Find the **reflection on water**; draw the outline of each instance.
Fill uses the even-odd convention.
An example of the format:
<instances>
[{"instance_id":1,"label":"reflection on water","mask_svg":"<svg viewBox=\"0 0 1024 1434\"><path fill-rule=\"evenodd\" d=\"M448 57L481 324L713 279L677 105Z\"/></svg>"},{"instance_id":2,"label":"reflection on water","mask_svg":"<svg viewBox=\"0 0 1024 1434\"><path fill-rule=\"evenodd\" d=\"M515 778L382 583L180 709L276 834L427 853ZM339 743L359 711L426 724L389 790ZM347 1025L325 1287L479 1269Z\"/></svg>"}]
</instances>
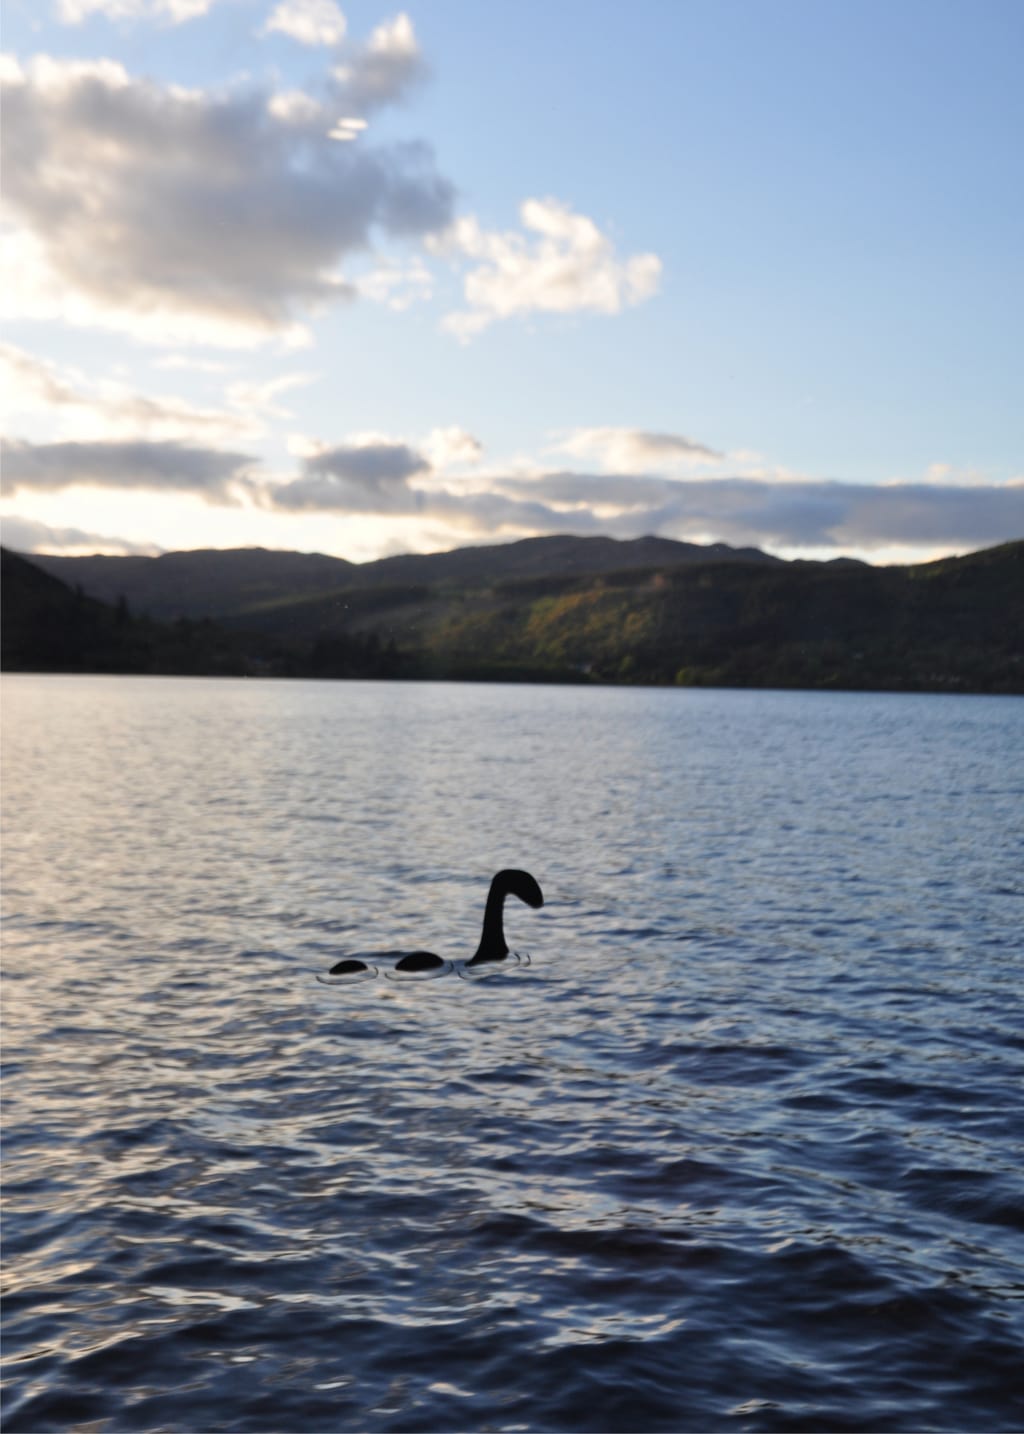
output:
<instances>
[{"instance_id":1,"label":"reflection on water","mask_svg":"<svg viewBox=\"0 0 1024 1434\"><path fill-rule=\"evenodd\" d=\"M5 679L6 1429L885 1429L1019 1428L1022 1263L1021 970L1023 705L1007 699L14 677ZM545 909L507 906L509 944L533 958L483 980L386 980L325 987L315 979L349 951L427 948L458 964L475 950L485 882L504 866L528 866L544 887Z\"/></svg>"}]
</instances>

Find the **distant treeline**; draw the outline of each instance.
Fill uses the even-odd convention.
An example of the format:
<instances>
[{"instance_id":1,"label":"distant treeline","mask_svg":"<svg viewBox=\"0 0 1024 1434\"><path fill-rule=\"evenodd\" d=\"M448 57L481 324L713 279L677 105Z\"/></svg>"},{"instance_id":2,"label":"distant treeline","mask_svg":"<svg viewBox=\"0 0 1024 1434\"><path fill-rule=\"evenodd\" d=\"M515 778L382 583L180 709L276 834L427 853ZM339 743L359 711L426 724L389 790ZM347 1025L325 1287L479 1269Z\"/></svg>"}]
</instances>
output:
<instances>
[{"instance_id":1,"label":"distant treeline","mask_svg":"<svg viewBox=\"0 0 1024 1434\"><path fill-rule=\"evenodd\" d=\"M152 594L161 559L123 560L128 567L101 570L130 579L114 602L102 602L17 554L3 553L3 658L6 669L335 678L433 679L1024 693L1024 541L930 564L878 569L855 562L794 563L659 542L644 565L614 569L615 545L586 549L587 540L560 539L557 551L519 543L496 549L487 574L471 549L420 560L404 569L379 563L380 576L320 556L293 589L286 560L306 555L244 553L245 583L217 575L217 554L203 554L201 577L215 612L163 621L136 610L132 579ZM570 570L543 570L545 553ZM224 555L224 569L241 567L238 553ZM640 556L635 545L623 545L623 558Z\"/></svg>"}]
</instances>

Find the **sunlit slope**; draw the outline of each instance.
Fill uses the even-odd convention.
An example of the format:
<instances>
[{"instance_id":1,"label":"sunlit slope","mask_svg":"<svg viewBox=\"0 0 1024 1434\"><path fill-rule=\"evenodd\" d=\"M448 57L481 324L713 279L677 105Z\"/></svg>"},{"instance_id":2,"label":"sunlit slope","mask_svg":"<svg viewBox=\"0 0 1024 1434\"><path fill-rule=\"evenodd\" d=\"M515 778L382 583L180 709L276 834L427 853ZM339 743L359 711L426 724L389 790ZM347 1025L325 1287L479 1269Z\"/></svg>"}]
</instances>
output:
<instances>
[{"instance_id":1,"label":"sunlit slope","mask_svg":"<svg viewBox=\"0 0 1024 1434\"><path fill-rule=\"evenodd\" d=\"M910 567L876 568L855 564L713 562L592 574L462 583L453 581L338 590L328 598L277 603L235 619L230 626L257 626L288 644L318 643L320 670L331 670L331 643L371 634L401 657L400 669L409 675L562 679L719 685L867 687L1013 691L1024 688L1024 543L1013 543L967 557Z\"/></svg>"}]
</instances>

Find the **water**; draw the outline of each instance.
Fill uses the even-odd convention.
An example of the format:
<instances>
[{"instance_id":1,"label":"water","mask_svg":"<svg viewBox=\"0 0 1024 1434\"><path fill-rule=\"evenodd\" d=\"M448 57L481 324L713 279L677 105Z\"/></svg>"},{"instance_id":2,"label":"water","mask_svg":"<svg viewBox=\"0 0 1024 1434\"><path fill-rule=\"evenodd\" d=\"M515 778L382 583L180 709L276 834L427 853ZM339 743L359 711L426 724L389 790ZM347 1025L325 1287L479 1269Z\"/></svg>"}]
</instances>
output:
<instances>
[{"instance_id":1,"label":"water","mask_svg":"<svg viewBox=\"0 0 1024 1434\"><path fill-rule=\"evenodd\" d=\"M14 1430L370 1430L1009 1429L1023 1425L1024 1029L1022 1006L1024 703L1008 698L292 683L19 676L5 679L6 1425ZM548 898L540 913L509 901L507 935L530 960L486 979L372 980L326 988L314 979L348 950L414 945L459 958L474 949L489 875L508 864L532 870Z\"/></svg>"}]
</instances>

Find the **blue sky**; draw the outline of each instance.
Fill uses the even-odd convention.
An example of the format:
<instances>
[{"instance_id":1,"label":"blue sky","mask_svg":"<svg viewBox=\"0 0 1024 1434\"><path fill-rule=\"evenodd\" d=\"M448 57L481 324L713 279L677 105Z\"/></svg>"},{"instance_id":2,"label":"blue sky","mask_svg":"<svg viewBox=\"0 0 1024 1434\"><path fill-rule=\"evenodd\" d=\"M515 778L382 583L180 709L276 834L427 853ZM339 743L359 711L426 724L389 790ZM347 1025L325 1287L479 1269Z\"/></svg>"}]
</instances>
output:
<instances>
[{"instance_id":1,"label":"blue sky","mask_svg":"<svg viewBox=\"0 0 1024 1434\"><path fill-rule=\"evenodd\" d=\"M365 558L561 531L748 543L788 556L917 561L1024 535L1022 86L1024 7L1016 0L639 0L635 4L432 1L406 10L330 0L6 0L4 32L5 542L28 551L131 551L261 544Z\"/></svg>"}]
</instances>

